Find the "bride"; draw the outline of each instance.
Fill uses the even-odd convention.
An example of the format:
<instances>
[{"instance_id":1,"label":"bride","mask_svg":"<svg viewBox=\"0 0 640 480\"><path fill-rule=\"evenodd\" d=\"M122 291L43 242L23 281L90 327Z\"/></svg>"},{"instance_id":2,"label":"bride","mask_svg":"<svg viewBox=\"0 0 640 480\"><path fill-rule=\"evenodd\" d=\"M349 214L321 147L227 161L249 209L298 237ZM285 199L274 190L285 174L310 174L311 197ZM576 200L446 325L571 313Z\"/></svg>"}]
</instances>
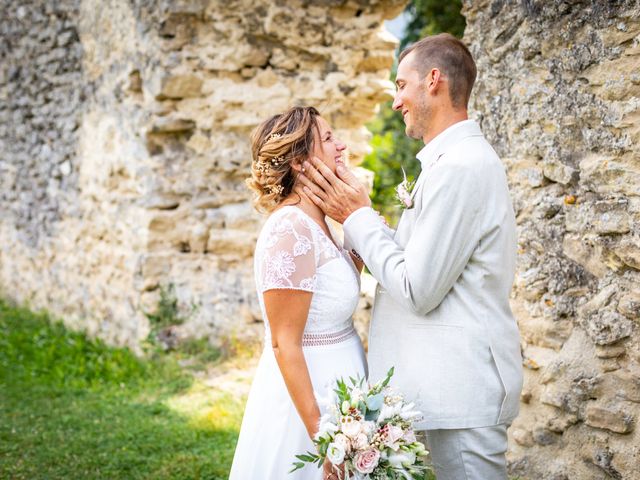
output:
<instances>
[{"instance_id":1,"label":"bride","mask_svg":"<svg viewBox=\"0 0 640 480\"><path fill-rule=\"evenodd\" d=\"M296 178L304 161L315 155L334 171L346 147L333 134L328 124L314 107L294 107L263 122L252 135L252 174L247 183L254 192L256 208L269 214L257 242L254 263L256 285L265 327L265 345L249 395L230 474L230 480L314 480L338 478L325 463L325 472L309 465L289 475L295 455L316 450L312 440L317 431L322 408L318 401L333 384L336 377L366 376L367 370L362 344L354 329L351 317L358 303L361 263L338 244L321 210L304 194Z\"/></svg>"}]
</instances>

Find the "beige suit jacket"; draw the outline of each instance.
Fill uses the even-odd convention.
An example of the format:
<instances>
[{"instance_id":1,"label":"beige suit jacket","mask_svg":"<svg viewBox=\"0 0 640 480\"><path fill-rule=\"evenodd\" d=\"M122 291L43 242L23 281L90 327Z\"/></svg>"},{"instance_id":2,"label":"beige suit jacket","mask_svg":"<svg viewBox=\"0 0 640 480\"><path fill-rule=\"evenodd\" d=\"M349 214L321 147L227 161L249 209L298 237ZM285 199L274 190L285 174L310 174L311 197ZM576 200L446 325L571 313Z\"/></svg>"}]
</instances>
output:
<instances>
[{"instance_id":1,"label":"beige suit jacket","mask_svg":"<svg viewBox=\"0 0 640 480\"><path fill-rule=\"evenodd\" d=\"M395 366L394 384L424 412L424 420L418 428L427 429L473 428L511 422L517 416L522 382L522 366L518 327L510 309L509 298L515 271L516 241L516 225L503 165L475 122L468 120L453 125L427 144L418 155L423 168L414 189L414 207L404 211L395 232L384 225L372 208L361 208L344 222L345 242L359 253L378 283L370 328L368 357L371 381L383 378L390 366Z\"/></svg>"}]
</instances>

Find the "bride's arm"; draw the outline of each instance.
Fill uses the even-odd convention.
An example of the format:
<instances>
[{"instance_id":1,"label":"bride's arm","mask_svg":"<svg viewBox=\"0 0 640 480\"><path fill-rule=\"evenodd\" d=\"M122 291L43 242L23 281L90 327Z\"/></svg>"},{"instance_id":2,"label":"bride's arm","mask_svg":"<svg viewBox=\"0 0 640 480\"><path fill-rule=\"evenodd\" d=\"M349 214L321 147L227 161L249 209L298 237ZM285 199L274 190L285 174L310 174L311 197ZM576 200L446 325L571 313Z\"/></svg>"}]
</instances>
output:
<instances>
[{"instance_id":1,"label":"bride's arm","mask_svg":"<svg viewBox=\"0 0 640 480\"><path fill-rule=\"evenodd\" d=\"M317 431L320 416L320 412L314 394L311 380L302 348L302 336L307 319L312 296L312 292L287 289L275 289L264 292L264 302L271 332L271 340L275 357L293 403L305 426L310 437L313 438Z\"/></svg>"}]
</instances>

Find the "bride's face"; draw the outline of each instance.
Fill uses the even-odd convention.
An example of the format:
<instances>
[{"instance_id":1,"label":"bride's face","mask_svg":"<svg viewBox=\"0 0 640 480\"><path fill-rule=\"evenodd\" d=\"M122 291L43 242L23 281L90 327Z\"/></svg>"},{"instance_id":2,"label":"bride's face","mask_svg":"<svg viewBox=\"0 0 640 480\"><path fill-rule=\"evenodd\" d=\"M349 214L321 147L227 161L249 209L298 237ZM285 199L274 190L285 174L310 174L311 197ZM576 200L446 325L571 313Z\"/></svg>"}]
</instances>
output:
<instances>
[{"instance_id":1,"label":"bride's face","mask_svg":"<svg viewBox=\"0 0 640 480\"><path fill-rule=\"evenodd\" d=\"M336 167L336 161L344 160L343 158L343 152L346 148L345 144L335 137L328 123L321 117L317 118L318 129L315 140L313 155L319 158L335 173Z\"/></svg>"}]
</instances>

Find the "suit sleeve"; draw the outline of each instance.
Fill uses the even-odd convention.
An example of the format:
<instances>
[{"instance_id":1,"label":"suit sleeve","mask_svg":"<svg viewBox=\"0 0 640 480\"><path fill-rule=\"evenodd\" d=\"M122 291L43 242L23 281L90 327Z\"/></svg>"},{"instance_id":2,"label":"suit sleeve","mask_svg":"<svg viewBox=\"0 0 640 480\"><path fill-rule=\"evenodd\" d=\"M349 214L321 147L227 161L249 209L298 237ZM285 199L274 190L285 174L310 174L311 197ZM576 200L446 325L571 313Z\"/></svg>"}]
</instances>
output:
<instances>
[{"instance_id":1,"label":"suit sleeve","mask_svg":"<svg viewBox=\"0 0 640 480\"><path fill-rule=\"evenodd\" d=\"M381 285L396 301L418 314L426 314L438 306L461 274L478 243L480 235L482 201L479 189L478 173L468 166L461 166L444 158L429 171L429 177L422 187L420 206L420 211L412 234L404 249L385 230L372 209L364 208L353 213L344 223L345 236L362 257L368 268Z\"/></svg>"}]
</instances>

